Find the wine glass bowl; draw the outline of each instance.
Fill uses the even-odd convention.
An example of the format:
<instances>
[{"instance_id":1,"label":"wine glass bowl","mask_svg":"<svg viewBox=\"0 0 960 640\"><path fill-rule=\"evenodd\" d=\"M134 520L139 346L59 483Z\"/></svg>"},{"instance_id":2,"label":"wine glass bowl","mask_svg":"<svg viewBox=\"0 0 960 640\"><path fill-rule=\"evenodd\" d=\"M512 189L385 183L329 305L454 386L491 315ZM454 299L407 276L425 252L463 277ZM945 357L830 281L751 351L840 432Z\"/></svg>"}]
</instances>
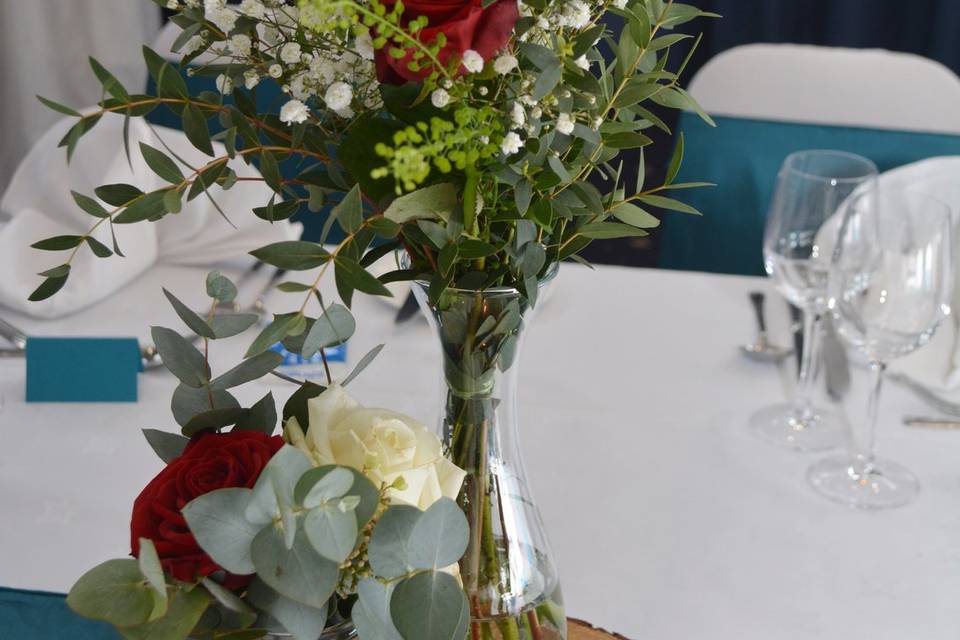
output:
<instances>
[{"instance_id":1,"label":"wine glass bowl","mask_svg":"<svg viewBox=\"0 0 960 640\"><path fill-rule=\"evenodd\" d=\"M814 405L812 398L818 360L822 314L827 310L833 236L839 226L837 218L845 202L856 194L871 193L875 188L878 174L876 166L866 158L838 151L813 150L794 153L787 157L778 175L777 184L770 208L764 239L764 265L777 290L804 313L804 341L799 382L793 401L774 405L760 410L750 417L750 428L759 437L776 445L800 451L819 451L839 447L843 443L844 423L832 410Z\"/></svg>"},{"instance_id":2,"label":"wine glass bowl","mask_svg":"<svg viewBox=\"0 0 960 640\"><path fill-rule=\"evenodd\" d=\"M820 461L808 471L808 479L819 492L838 502L860 508L887 508L909 503L919 491L919 482L909 470L894 462L877 460L874 456L874 431L884 370L889 362L907 355L926 344L949 313L954 286L953 265L953 229L949 207L932 197L906 190L882 190L876 193L852 198L845 212L832 255L829 308L838 334L843 341L860 351L869 363L874 380L866 420L851 425L849 454Z\"/></svg>"}]
</instances>

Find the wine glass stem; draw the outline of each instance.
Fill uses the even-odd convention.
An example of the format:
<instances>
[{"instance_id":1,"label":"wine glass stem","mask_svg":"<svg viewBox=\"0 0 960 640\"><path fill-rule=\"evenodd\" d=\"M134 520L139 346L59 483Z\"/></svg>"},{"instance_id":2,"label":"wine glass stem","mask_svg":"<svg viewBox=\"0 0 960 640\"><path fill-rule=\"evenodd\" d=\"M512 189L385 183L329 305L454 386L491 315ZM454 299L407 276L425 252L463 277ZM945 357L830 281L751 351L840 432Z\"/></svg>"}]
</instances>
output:
<instances>
[{"instance_id":1,"label":"wine glass stem","mask_svg":"<svg viewBox=\"0 0 960 640\"><path fill-rule=\"evenodd\" d=\"M884 373L886 369L886 364L879 361L870 361L871 388L865 420L852 426L852 464L855 473L859 476L870 470L874 463L874 453L875 431Z\"/></svg>"},{"instance_id":2,"label":"wine glass stem","mask_svg":"<svg viewBox=\"0 0 960 640\"><path fill-rule=\"evenodd\" d=\"M801 356L801 365L795 399L795 411L801 424L806 424L813 414L812 401L821 334L821 314L810 310L805 310L803 315L804 321L804 344Z\"/></svg>"}]
</instances>

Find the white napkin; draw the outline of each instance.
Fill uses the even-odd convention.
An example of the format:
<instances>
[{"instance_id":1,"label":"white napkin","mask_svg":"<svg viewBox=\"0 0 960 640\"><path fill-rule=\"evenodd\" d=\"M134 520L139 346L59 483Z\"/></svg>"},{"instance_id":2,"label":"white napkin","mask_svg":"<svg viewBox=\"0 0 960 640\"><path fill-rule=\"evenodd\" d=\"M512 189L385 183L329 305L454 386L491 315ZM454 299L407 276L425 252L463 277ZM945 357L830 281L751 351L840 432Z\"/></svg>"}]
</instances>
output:
<instances>
[{"instance_id":1,"label":"white napkin","mask_svg":"<svg viewBox=\"0 0 960 640\"><path fill-rule=\"evenodd\" d=\"M904 374L936 391L950 391L960 389L960 235L955 240L955 272L957 280L952 306L953 313L939 328L930 343L910 355L891 364L891 369ZM933 196L950 206L956 226L960 221L960 156L933 158L903 166L882 174L879 183L881 188L907 189Z\"/></svg>"},{"instance_id":2,"label":"white napkin","mask_svg":"<svg viewBox=\"0 0 960 640\"><path fill-rule=\"evenodd\" d=\"M66 286L51 299L35 303L26 300L43 279L35 274L64 262L69 253L32 250L31 243L57 234L83 235L97 221L77 207L70 194L71 190L93 197L95 187L105 184L128 183L150 192L167 184L147 167L139 151L140 141L163 150L164 143L193 166L201 166L211 159L193 147L182 132L162 127L151 129L143 119L130 120L131 170L122 146L123 117L108 115L79 142L69 167L63 150L56 145L75 120L62 120L41 138L22 161L0 203L0 305L34 316L52 318L70 314L108 297L158 262L196 266L239 265L253 261L246 253L265 244L299 238L302 226L285 221L272 224L255 217L250 209L267 204L272 191L261 181L240 181L227 192L215 186L209 192L237 228L227 223L204 194L185 204L179 214L165 216L160 222L113 225L119 245L126 257L95 258L87 248L80 248ZM235 158L229 165L240 177L260 177L256 169ZM108 225L104 224L93 235L107 246L113 246ZM219 155L226 153L223 145L214 142L214 151Z\"/></svg>"}]
</instances>

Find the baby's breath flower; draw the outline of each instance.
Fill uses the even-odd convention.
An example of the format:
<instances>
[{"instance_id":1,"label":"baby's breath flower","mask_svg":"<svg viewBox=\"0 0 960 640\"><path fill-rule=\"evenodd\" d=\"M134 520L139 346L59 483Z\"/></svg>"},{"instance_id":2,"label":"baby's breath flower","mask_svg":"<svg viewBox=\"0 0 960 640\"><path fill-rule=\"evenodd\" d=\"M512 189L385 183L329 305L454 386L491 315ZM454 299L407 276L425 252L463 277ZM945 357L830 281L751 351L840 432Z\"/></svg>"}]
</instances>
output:
<instances>
[{"instance_id":1,"label":"baby's breath flower","mask_svg":"<svg viewBox=\"0 0 960 640\"><path fill-rule=\"evenodd\" d=\"M573 133L575 124L570 115L566 113L561 113L557 119L556 126L557 131L566 135Z\"/></svg>"},{"instance_id":2,"label":"baby's breath flower","mask_svg":"<svg viewBox=\"0 0 960 640\"><path fill-rule=\"evenodd\" d=\"M590 70L590 63L585 54L580 56L574 62L579 68L586 70Z\"/></svg>"},{"instance_id":3,"label":"baby's breath flower","mask_svg":"<svg viewBox=\"0 0 960 640\"><path fill-rule=\"evenodd\" d=\"M374 60L374 49L372 37L369 31L364 31L356 36L354 43L355 50L360 57L366 60Z\"/></svg>"},{"instance_id":4,"label":"baby's breath flower","mask_svg":"<svg viewBox=\"0 0 960 640\"><path fill-rule=\"evenodd\" d=\"M431 93L431 103L438 108L443 108L449 104L450 100L450 94L444 88L438 88Z\"/></svg>"},{"instance_id":5,"label":"baby's breath flower","mask_svg":"<svg viewBox=\"0 0 960 640\"><path fill-rule=\"evenodd\" d=\"M468 49L463 53L462 62L463 65L466 70L471 73L477 73L483 70L484 63L484 59L476 50Z\"/></svg>"},{"instance_id":6,"label":"baby's breath flower","mask_svg":"<svg viewBox=\"0 0 960 640\"><path fill-rule=\"evenodd\" d=\"M281 109L279 117L280 121L287 124L300 123L304 122L308 119L309 111L307 107L302 101L294 99L287 102Z\"/></svg>"},{"instance_id":7,"label":"baby's breath flower","mask_svg":"<svg viewBox=\"0 0 960 640\"><path fill-rule=\"evenodd\" d=\"M524 109L520 103L514 103L511 110L511 121L515 129L525 124L526 119L526 114Z\"/></svg>"},{"instance_id":8,"label":"baby's breath flower","mask_svg":"<svg viewBox=\"0 0 960 640\"><path fill-rule=\"evenodd\" d=\"M255 70L251 69L244 72L244 85L246 89L251 90L259 84L260 80L260 76Z\"/></svg>"},{"instance_id":9,"label":"baby's breath flower","mask_svg":"<svg viewBox=\"0 0 960 640\"><path fill-rule=\"evenodd\" d=\"M228 94L232 93L234 86L233 81L228 75L220 74L216 79L215 83L218 90L223 94Z\"/></svg>"},{"instance_id":10,"label":"baby's breath flower","mask_svg":"<svg viewBox=\"0 0 960 640\"><path fill-rule=\"evenodd\" d=\"M501 149L505 156L509 156L519 152L523 145L522 140L518 134L514 132L510 132L505 136L501 145Z\"/></svg>"},{"instance_id":11,"label":"baby's breath flower","mask_svg":"<svg viewBox=\"0 0 960 640\"><path fill-rule=\"evenodd\" d=\"M510 72L518 66L518 61L516 57L510 54L503 54L496 59L494 63L494 69L499 75L504 75Z\"/></svg>"},{"instance_id":12,"label":"baby's breath flower","mask_svg":"<svg viewBox=\"0 0 960 640\"><path fill-rule=\"evenodd\" d=\"M229 48L232 53L242 56L246 56L250 54L252 45L252 41L250 37L244 34L239 34L231 37L228 43Z\"/></svg>"},{"instance_id":13,"label":"baby's breath flower","mask_svg":"<svg viewBox=\"0 0 960 640\"><path fill-rule=\"evenodd\" d=\"M243 0L238 8L241 13L251 18L259 20L264 17L266 9L263 3L259 0Z\"/></svg>"},{"instance_id":14,"label":"baby's breath flower","mask_svg":"<svg viewBox=\"0 0 960 640\"><path fill-rule=\"evenodd\" d=\"M300 62L301 52L301 48L299 44L295 42L288 42L280 49L280 59L287 64L295 64Z\"/></svg>"},{"instance_id":15,"label":"baby's breath flower","mask_svg":"<svg viewBox=\"0 0 960 640\"><path fill-rule=\"evenodd\" d=\"M353 97L353 92L352 87L344 82L337 82L329 86L324 97L324 101L329 108L336 112L342 112L349 108Z\"/></svg>"},{"instance_id":16,"label":"baby's breath flower","mask_svg":"<svg viewBox=\"0 0 960 640\"><path fill-rule=\"evenodd\" d=\"M283 74L282 67L278 64L274 64L270 66L268 71L270 76L275 79L280 78Z\"/></svg>"}]
</instances>

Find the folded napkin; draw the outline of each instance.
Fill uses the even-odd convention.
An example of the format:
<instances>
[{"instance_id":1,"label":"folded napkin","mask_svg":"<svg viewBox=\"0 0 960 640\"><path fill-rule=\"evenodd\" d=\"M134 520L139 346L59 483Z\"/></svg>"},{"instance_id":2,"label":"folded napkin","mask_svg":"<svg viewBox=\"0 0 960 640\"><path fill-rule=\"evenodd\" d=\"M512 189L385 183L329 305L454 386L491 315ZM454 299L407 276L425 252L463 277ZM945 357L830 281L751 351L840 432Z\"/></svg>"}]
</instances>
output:
<instances>
[{"instance_id":1,"label":"folded napkin","mask_svg":"<svg viewBox=\"0 0 960 640\"><path fill-rule=\"evenodd\" d=\"M891 364L891 369L904 374L930 388L939 391L949 391L960 390L960 243L959 235L955 240L956 247L954 269L957 281L952 304L952 314L940 327L930 342L912 354ZM935 197L949 206L953 212L955 224L960 222L960 156L934 158L906 165L882 174L879 181L881 188L907 189Z\"/></svg>"},{"instance_id":2,"label":"folded napkin","mask_svg":"<svg viewBox=\"0 0 960 640\"><path fill-rule=\"evenodd\" d=\"M147 192L168 185L149 169L139 153L140 141L163 150L164 144L193 166L201 166L211 159L193 147L182 132L164 127L151 127L141 119L131 119L129 130L132 166L128 162L122 146L123 117L108 114L80 143L68 167L63 149L56 146L74 121L63 120L42 136L21 163L0 203L0 305L40 318L60 317L90 306L122 288L156 263L202 266L241 266L254 260L246 253L265 244L299 238L302 226L284 221L271 224L254 216L250 208L267 204L272 191L261 181L240 181L227 192L214 186L209 193L237 228L228 223L204 194L183 205L182 211L154 223L143 222L130 225L114 225L117 241L126 257L97 258L83 247L73 262L71 275L65 287L55 296L42 302L29 302L27 298L43 279L35 274L62 263L69 253L32 250L29 244L54 235L76 235L86 233L96 220L81 210L69 195L71 190L93 197L97 185L128 182ZM260 177L256 169L235 158L229 165L240 177ZM100 225L93 237L112 247L109 225ZM223 145L214 143L216 155L226 154Z\"/></svg>"}]
</instances>

